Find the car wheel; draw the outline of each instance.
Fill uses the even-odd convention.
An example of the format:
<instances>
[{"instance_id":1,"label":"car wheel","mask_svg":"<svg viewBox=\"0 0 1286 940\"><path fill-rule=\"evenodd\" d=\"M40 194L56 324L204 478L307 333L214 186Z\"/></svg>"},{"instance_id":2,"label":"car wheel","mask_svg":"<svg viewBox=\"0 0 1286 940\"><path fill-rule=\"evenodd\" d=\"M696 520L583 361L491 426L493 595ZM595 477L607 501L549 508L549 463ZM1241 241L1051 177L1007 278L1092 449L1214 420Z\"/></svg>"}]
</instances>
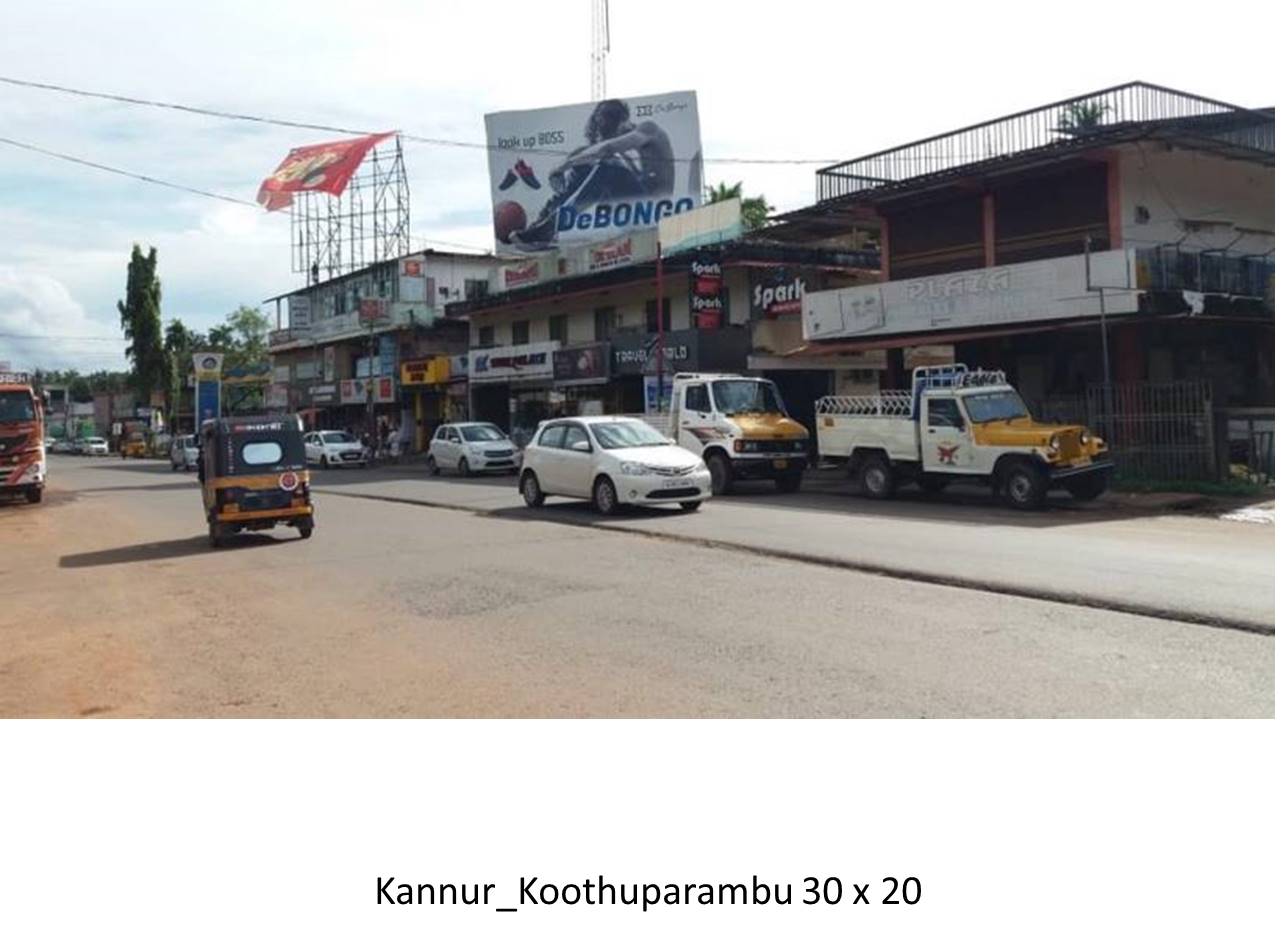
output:
<instances>
[{"instance_id":1,"label":"car wheel","mask_svg":"<svg viewBox=\"0 0 1286 940\"><path fill-rule=\"evenodd\" d=\"M525 502L528 507L535 508L544 504L545 497L534 472L529 471L522 476L520 489Z\"/></svg>"},{"instance_id":2,"label":"car wheel","mask_svg":"<svg viewBox=\"0 0 1286 940\"><path fill-rule=\"evenodd\" d=\"M893 471L887 459L881 454L875 454L866 457L861 463L858 474L858 481L862 494L870 498L883 500L891 497L896 489Z\"/></svg>"},{"instance_id":3,"label":"car wheel","mask_svg":"<svg viewBox=\"0 0 1286 940\"><path fill-rule=\"evenodd\" d=\"M458 474L463 477L467 477L472 476L472 471L466 457L461 457L457 467Z\"/></svg>"},{"instance_id":4,"label":"car wheel","mask_svg":"<svg viewBox=\"0 0 1286 940\"><path fill-rule=\"evenodd\" d=\"M619 505L616 491L611 479L606 476L600 476L595 482L593 492L593 503L595 508L601 515L608 516L615 514Z\"/></svg>"},{"instance_id":5,"label":"car wheel","mask_svg":"<svg viewBox=\"0 0 1286 940\"><path fill-rule=\"evenodd\" d=\"M711 476L712 494L717 495L726 495L732 492L733 486L733 474L730 461L725 455L716 452L706 457L706 464Z\"/></svg>"},{"instance_id":6,"label":"car wheel","mask_svg":"<svg viewBox=\"0 0 1286 940\"><path fill-rule=\"evenodd\" d=\"M693 500L691 501L684 501L679 503L681 511L688 513L695 512L699 510L702 504L700 500Z\"/></svg>"},{"instance_id":7,"label":"car wheel","mask_svg":"<svg viewBox=\"0 0 1286 940\"><path fill-rule=\"evenodd\" d=\"M433 476L437 476L441 473L435 459L432 455L428 455L426 462L426 465L429 475Z\"/></svg>"},{"instance_id":8,"label":"car wheel","mask_svg":"<svg viewBox=\"0 0 1286 940\"><path fill-rule=\"evenodd\" d=\"M1014 461L1004 473L1002 485L1002 494L1006 503L1013 508L1024 510L1032 510L1040 508L1044 504L1048 485L1046 477L1036 467L1025 461Z\"/></svg>"},{"instance_id":9,"label":"car wheel","mask_svg":"<svg viewBox=\"0 0 1286 940\"><path fill-rule=\"evenodd\" d=\"M323 454L320 459L320 466L324 469L329 469L330 465L327 455Z\"/></svg>"}]
</instances>

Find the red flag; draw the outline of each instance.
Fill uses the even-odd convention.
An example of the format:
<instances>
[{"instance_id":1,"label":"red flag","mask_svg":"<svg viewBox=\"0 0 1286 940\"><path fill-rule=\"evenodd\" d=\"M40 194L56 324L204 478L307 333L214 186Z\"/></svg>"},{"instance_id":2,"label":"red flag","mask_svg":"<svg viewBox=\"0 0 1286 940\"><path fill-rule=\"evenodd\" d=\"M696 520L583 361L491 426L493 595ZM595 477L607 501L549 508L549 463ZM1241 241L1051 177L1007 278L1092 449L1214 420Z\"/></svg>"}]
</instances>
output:
<instances>
[{"instance_id":1,"label":"red flag","mask_svg":"<svg viewBox=\"0 0 1286 940\"><path fill-rule=\"evenodd\" d=\"M349 180L371 148L395 132L388 132L369 136L306 146L293 149L270 176L261 185L257 199L269 212L292 205L294 192L311 191L340 195L344 190Z\"/></svg>"}]
</instances>

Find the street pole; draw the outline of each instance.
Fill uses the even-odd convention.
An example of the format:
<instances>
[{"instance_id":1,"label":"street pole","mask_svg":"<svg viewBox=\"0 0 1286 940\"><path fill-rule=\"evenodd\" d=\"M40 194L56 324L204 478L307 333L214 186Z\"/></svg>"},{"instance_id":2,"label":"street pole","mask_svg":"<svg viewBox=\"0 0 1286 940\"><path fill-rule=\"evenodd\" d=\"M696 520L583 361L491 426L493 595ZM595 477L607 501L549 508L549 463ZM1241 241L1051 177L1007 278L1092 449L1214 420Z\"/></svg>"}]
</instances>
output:
<instances>
[{"instance_id":1,"label":"street pole","mask_svg":"<svg viewBox=\"0 0 1286 940\"><path fill-rule=\"evenodd\" d=\"M663 313L663 270L662 251L658 227L658 235L656 257L656 313L657 335L657 361L656 365L657 383L657 413L663 413L664 365L665 331Z\"/></svg>"},{"instance_id":2,"label":"street pole","mask_svg":"<svg viewBox=\"0 0 1286 940\"><path fill-rule=\"evenodd\" d=\"M371 449L370 461L374 464L376 455L375 420L373 386L375 371L376 345L375 323L373 317L370 321L370 344L366 382L367 412L368 437Z\"/></svg>"},{"instance_id":3,"label":"street pole","mask_svg":"<svg viewBox=\"0 0 1286 940\"><path fill-rule=\"evenodd\" d=\"M1104 433L1110 437L1114 432L1114 411L1113 392L1111 382L1110 355L1109 351L1104 287L1094 288L1091 282L1091 261L1090 256L1091 240L1088 235L1085 240L1085 266L1087 290L1096 289L1098 294L1100 311L1099 325L1100 329L1105 423Z\"/></svg>"}]
</instances>

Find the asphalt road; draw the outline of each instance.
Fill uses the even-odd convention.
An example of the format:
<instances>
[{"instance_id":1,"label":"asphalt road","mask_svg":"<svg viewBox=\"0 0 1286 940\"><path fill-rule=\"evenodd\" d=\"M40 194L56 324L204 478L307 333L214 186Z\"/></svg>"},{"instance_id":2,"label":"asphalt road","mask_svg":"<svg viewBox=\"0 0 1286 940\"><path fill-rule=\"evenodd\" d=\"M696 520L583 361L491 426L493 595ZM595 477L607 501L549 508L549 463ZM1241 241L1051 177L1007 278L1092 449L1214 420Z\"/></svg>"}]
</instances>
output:
<instances>
[{"instance_id":1,"label":"asphalt road","mask_svg":"<svg viewBox=\"0 0 1286 940\"><path fill-rule=\"evenodd\" d=\"M208 550L196 481L159 463L55 456L46 504L0 506L0 715L331 716L1272 716L1273 636L868 573L767 554L793 539L843 560L884 540L908 559L967 553L960 566L1006 567L1035 578L1045 557L1062 565L1049 579L1094 596L1108 579L1164 582L1185 593L1198 578L1220 579L1238 565L1196 556L1214 547L1251 566L1238 587L1218 584L1246 616L1271 616L1271 527L1213 520L1054 511L1044 517L1013 519L969 498L857 507L841 494L758 494L711 502L697 515L639 511L602 526L584 505L556 501L537 514L520 508L511 481L425 480L414 471L317 473L318 531L305 543L289 530L241 536L234 548Z\"/></svg>"}]
</instances>

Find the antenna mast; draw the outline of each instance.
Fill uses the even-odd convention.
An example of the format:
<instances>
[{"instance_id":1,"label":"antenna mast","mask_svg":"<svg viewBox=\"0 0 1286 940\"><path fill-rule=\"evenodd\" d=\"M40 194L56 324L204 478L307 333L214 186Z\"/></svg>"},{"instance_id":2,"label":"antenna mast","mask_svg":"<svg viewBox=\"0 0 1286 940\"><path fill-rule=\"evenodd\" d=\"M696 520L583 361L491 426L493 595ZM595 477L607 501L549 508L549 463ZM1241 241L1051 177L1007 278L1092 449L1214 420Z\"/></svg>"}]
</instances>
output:
<instances>
[{"instance_id":1,"label":"antenna mast","mask_svg":"<svg viewBox=\"0 0 1286 940\"><path fill-rule=\"evenodd\" d=\"M591 100L598 101L606 97L606 58L610 48L610 32L608 6L608 0L591 0L592 25L591 70Z\"/></svg>"}]
</instances>

